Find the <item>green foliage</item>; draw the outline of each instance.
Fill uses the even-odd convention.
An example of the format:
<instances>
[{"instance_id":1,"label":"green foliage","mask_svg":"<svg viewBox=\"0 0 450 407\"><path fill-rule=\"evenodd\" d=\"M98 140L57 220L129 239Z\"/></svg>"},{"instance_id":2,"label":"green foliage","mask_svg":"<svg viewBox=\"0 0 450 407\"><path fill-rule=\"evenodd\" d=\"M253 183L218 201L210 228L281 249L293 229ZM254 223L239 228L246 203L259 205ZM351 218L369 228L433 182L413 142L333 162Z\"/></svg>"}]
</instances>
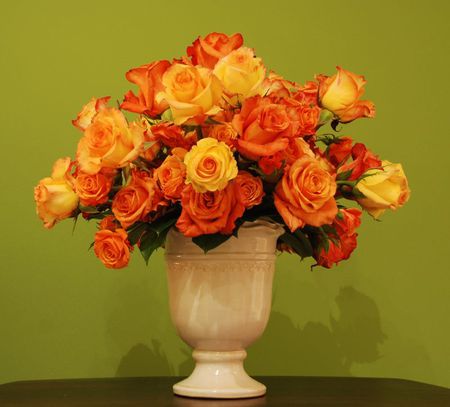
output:
<instances>
[{"instance_id":1,"label":"green foliage","mask_svg":"<svg viewBox=\"0 0 450 407\"><path fill-rule=\"evenodd\" d=\"M217 247L229 239L233 235L226 235L218 233L210 234L202 235L192 238L192 241L203 250L205 254L209 251Z\"/></svg>"},{"instance_id":2,"label":"green foliage","mask_svg":"<svg viewBox=\"0 0 450 407\"><path fill-rule=\"evenodd\" d=\"M305 232L298 228L293 234L287 229L285 227L285 233L279 237L280 241L290 246L302 259L313 255L313 247L310 240L308 236Z\"/></svg>"}]
</instances>

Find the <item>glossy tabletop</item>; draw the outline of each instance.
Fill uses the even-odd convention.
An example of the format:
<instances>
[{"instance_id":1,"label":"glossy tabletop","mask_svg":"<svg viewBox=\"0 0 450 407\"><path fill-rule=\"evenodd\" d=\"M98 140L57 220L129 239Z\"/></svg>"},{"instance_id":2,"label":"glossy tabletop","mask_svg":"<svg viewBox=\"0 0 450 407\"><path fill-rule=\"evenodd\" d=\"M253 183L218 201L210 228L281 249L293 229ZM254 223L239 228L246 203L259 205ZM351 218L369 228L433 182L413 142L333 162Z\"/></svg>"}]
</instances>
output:
<instances>
[{"instance_id":1,"label":"glossy tabletop","mask_svg":"<svg viewBox=\"0 0 450 407\"><path fill-rule=\"evenodd\" d=\"M414 407L418 406L435 407L450 407L450 389L399 379L316 377L289 377L257 377L269 388L266 396L252 399L230 400L192 399L172 395L171 386L180 379L173 377L87 379L28 381L14 382L0 385L0 407L35 406L56 407L75 406L147 406L151 407L166 406L194 407L201 406L219 407L294 406L333 406L337 407L370 406Z\"/></svg>"}]
</instances>

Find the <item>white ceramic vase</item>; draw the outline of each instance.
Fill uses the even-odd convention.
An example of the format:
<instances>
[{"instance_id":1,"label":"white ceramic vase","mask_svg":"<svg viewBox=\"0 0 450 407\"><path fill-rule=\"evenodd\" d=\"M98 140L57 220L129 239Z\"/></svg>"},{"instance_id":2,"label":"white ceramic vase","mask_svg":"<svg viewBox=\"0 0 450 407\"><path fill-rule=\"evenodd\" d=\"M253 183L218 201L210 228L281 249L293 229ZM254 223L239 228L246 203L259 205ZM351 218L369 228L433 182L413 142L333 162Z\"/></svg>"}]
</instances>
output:
<instances>
[{"instance_id":1,"label":"white ceramic vase","mask_svg":"<svg viewBox=\"0 0 450 407\"><path fill-rule=\"evenodd\" d=\"M168 233L165 249L168 279L170 308L172 320L181 338L194 349L193 356L196 363L194 371L188 378L174 385L173 389L175 394L191 397L222 398L246 398L264 395L267 390L265 386L248 376L243 367L247 347L261 336L267 324L271 308L273 274L275 267L275 254L277 237L283 232L279 225L262 221L251 222L247 222L239 229L238 238L232 237L224 243L206 254L188 238L173 229Z\"/></svg>"}]
</instances>

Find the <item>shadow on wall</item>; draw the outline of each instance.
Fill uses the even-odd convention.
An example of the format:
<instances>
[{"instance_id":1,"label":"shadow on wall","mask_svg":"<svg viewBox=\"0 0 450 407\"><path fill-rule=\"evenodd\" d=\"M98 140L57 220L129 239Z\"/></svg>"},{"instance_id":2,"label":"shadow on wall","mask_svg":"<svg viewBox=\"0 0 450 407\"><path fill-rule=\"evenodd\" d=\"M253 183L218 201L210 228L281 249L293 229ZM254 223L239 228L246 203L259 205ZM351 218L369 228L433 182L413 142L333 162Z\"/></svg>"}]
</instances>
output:
<instances>
[{"instance_id":1,"label":"shadow on wall","mask_svg":"<svg viewBox=\"0 0 450 407\"><path fill-rule=\"evenodd\" d=\"M152 349L146 345L141 343L135 345L130 350L121 360L117 369L115 377L125 377L136 376L140 377L161 375L159 376L170 376L174 374L173 370L166 356L161 349L161 343L153 338L152 343Z\"/></svg>"},{"instance_id":2,"label":"shadow on wall","mask_svg":"<svg viewBox=\"0 0 450 407\"><path fill-rule=\"evenodd\" d=\"M337 319L330 315L330 327L318 322L307 322L303 328L296 327L288 317L278 312L272 312L267 329L262 338L251 348L246 364L247 370L253 374L266 375L351 375L351 367L353 363L368 363L373 362L380 358L378 346L387 338L382 332L379 313L377 306L371 298L352 287L343 287L335 299L339 310Z\"/></svg>"}]
</instances>

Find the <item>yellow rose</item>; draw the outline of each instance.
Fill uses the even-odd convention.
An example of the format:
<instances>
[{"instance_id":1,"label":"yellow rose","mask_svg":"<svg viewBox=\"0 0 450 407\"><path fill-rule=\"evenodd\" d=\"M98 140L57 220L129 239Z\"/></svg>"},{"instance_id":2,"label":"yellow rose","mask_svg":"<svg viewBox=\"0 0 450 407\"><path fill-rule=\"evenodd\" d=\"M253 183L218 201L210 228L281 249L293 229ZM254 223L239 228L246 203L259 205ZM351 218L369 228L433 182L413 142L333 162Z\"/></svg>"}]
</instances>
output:
<instances>
[{"instance_id":1,"label":"yellow rose","mask_svg":"<svg viewBox=\"0 0 450 407\"><path fill-rule=\"evenodd\" d=\"M240 96L244 99L255 95L262 92L262 84L265 78L266 70L260 57L256 58L252 49L244 47L240 47L218 61L214 69L214 73L221 81L227 93L231 96L236 94Z\"/></svg>"},{"instance_id":2,"label":"yellow rose","mask_svg":"<svg viewBox=\"0 0 450 407\"><path fill-rule=\"evenodd\" d=\"M229 147L223 142L222 142L210 137L199 140L195 146L185 155L184 162L186 166L186 183L191 184L197 192L215 191L224 189L230 180L234 179L238 173L237 164Z\"/></svg>"},{"instance_id":3,"label":"yellow rose","mask_svg":"<svg viewBox=\"0 0 450 407\"><path fill-rule=\"evenodd\" d=\"M218 105L221 99L223 88L218 78L208 68L177 63L171 66L164 74L162 80L165 90L157 95L157 101L166 100L171 109L173 120L177 125L181 124L196 116L211 115L217 114L221 109Z\"/></svg>"},{"instance_id":4,"label":"yellow rose","mask_svg":"<svg viewBox=\"0 0 450 407\"><path fill-rule=\"evenodd\" d=\"M34 196L36 204L37 214L44 223L44 227L50 229L58 221L69 217L77 207L79 199L77 195L74 191L74 179L70 173L71 165L71 159L68 157L57 160L53 167L52 176L41 180L34 190Z\"/></svg>"},{"instance_id":5,"label":"yellow rose","mask_svg":"<svg viewBox=\"0 0 450 407\"><path fill-rule=\"evenodd\" d=\"M410 197L410 190L408 186L408 182L403 170L401 164L394 164L388 161L382 161L383 169L371 169L366 173L368 176L364 178L356 185L356 189L364 195L364 198L358 198L358 203L372 216L377 219L384 213L386 209L390 209L394 210L404 205Z\"/></svg>"}]
</instances>

